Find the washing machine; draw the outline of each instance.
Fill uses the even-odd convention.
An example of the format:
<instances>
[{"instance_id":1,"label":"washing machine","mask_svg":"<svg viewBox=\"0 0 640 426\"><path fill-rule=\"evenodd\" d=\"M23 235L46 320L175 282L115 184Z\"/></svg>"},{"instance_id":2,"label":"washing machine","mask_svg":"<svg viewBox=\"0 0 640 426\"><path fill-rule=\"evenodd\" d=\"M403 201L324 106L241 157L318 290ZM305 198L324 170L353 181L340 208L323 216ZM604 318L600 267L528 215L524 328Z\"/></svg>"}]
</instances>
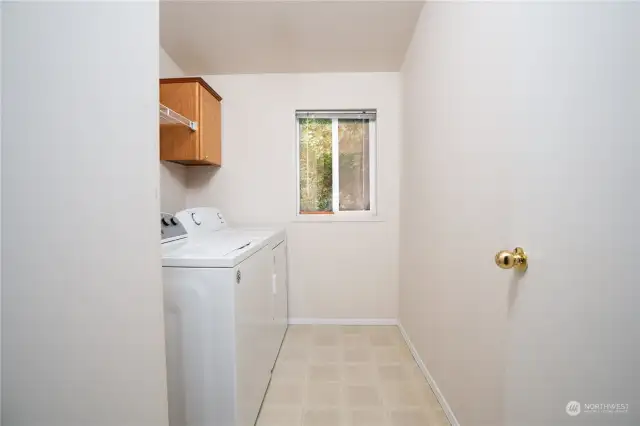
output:
<instances>
[{"instance_id":1,"label":"washing machine","mask_svg":"<svg viewBox=\"0 0 640 426\"><path fill-rule=\"evenodd\" d=\"M225 235L236 235L256 241L261 241L268 245L272 251L272 257L273 263L270 277L266 284L271 288L272 324L270 328L270 347L269 356L274 366L288 326L288 276L286 232L284 228L250 227L231 227L219 209L212 207L196 207L177 212L176 216L185 227L190 238L199 239Z\"/></svg>"},{"instance_id":2,"label":"washing machine","mask_svg":"<svg viewBox=\"0 0 640 426\"><path fill-rule=\"evenodd\" d=\"M171 426L253 426L255 422L270 379L272 366L265 354L271 351L271 289L264 285L265 277L272 273L273 261L272 249L264 241L256 240L240 234L220 234L212 238L191 238L178 218L168 214L161 214L162 264L168 383L169 418Z\"/></svg>"}]
</instances>

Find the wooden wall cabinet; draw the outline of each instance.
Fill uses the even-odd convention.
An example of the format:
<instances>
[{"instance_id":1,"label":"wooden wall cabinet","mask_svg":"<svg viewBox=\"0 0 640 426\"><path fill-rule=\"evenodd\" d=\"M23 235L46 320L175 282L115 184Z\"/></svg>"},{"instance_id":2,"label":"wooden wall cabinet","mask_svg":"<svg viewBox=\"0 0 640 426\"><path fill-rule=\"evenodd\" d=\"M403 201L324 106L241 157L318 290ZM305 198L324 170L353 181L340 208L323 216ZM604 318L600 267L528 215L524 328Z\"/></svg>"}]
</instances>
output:
<instances>
[{"instance_id":1,"label":"wooden wall cabinet","mask_svg":"<svg viewBox=\"0 0 640 426\"><path fill-rule=\"evenodd\" d=\"M186 165L221 165L221 104L222 98L201 78L172 78L170 79L160 79L160 103L189 119L197 122L197 130L192 130L185 126L177 125L160 125L160 160L174 162Z\"/></svg>"}]
</instances>

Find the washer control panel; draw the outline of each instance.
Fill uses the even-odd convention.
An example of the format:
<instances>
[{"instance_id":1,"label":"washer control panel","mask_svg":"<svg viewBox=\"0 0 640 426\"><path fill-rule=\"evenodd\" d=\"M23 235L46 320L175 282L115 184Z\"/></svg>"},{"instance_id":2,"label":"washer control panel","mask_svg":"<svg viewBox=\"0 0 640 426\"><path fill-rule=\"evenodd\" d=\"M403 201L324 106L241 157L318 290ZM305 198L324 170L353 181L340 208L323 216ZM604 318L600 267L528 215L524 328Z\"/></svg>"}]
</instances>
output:
<instances>
[{"instance_id":1,"label":"washer control panel","mask_svg":"<svg viewBox=\"0 0 640 426\"><path fill-rule=\"evenodd\" d=\"M161 237L161 242L163 243L180 239L187 237L187 231L178 218L168 213L160 213Z\"/></svg>"},{"instance_id":2,"label":"washer control panel","mask_svg":"<svg viewBox=\"0 0 640 426\"><path fill-rule=\"evenodd\" d=\"M228 226L223 215L219 209L211 207L197 207L184 210L176 213L176 217L180 220L189 234L193 235L200 235L226 228Z\"/></svg>"}]
</instances>

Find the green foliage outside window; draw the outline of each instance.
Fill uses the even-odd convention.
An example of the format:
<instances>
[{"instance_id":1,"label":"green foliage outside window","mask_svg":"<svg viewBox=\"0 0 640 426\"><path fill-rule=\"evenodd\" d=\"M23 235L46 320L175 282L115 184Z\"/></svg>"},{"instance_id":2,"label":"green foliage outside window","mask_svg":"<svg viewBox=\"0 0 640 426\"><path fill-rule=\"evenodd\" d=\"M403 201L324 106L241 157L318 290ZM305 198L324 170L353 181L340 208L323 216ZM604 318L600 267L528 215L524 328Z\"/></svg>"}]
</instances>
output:
<instances>
[{"instance_id":1,"label":"green foliage outside window","mask_svg":"<svg viewBox=\"0 0 640 426\"><path fill-rule=\"evenodd\" d=\"M304 213L333 212L333 190L332 119L323 119L305 118L299 120L300 166L300 211ZM340 211L361 211L370 209L369 191L369 132L368 121L352 119L339 119L337 136L339 157L337 164L339 176L339 196L338 203Z\"/></svg>"},{"instance_id":2,"label":"green foliage outside window","mask_svg":"<svg viewBox=\"0 0 640 426\"><path fill-rule=\"evenodd\" d=\"M332 121L328 119L301 119L300 124L300 207L302 212L332 212Z\"/></svg>"}]
</instances>

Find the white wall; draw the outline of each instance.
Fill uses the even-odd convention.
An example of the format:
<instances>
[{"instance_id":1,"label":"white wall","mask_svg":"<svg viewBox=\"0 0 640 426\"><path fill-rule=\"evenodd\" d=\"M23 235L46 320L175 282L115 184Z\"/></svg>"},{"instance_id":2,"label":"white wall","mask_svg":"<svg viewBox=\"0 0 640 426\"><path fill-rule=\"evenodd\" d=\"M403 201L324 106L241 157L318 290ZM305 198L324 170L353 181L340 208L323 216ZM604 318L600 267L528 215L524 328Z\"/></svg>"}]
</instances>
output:
<instances>
[{"instance_id":1,"label":"white wall","mask_svg":"<svg viewBox=\"0 0 640 426\"><path fill-rule=\"evenodd\" d=\"M122 3L4 2L3 7L2 137L2 257L3 271L2 318L2 422L5 426L168 425L158 214L158 3L134 2Z\"/></svg>"},{"instance_id":2,"label":"white wall","mask_svg":"<svg viewBox=\"0 0 640 426\"><path fill-rule=\"evenodd\" d=\"M508 247L509 215L504 210L504 197L510 197L510 187L505 188L505 166L510 165L504 158L508 141L502 129L508 126L503 110L509 101L500 80L508 70L508 56L503 57L505 34L503 25L508 22L500 11L504 4L446 3L426 3L418 23L402 69L403 101L403 140L400 219L400 321L451 408L463 426L496 426L502 424L505 355L504 340L508 284L497 281L508 276L493 264L492 255L499 250ZM493 284L482 280L492 274L499 279Z\"/></svg>"},{"instance_id":3,"label":"white wall","mask_svg":"<svg viewBox=\"0 0 640 426\"><path fill-rule=\"evenodd\" d=\"M186 207L186 193L187 171L186 167L176 163L166 162L160 162L160 210L163 212L174 213L183 209ZM160 47L159 54L159 70L160 78L165 78L180 77L185 75L181 68L178 66L162 47Z\"/></svg>"},{"instance_id":4,"label":"white wall","mask_svg":"<svg viewBox=\"0 0 640 426\"><path fill-rule=\"evenodd\" d=\"M231 221L239 223L276 223L286 225L289 239L290 279L290 314L291 318L358 319L384 318L393 319L397 316L398 201L400 125L400 89L398 73L358 73L354 74L289 74L206 76L205 80L223 97L223 166L219 169L195 169L189 171L187 206L213 205L222 209ZM296 203L296 128L294 114L296 109L366 108L378 108L379 204L381 222L339 223L295 223Z\"/></svg>"}]
</instances>

